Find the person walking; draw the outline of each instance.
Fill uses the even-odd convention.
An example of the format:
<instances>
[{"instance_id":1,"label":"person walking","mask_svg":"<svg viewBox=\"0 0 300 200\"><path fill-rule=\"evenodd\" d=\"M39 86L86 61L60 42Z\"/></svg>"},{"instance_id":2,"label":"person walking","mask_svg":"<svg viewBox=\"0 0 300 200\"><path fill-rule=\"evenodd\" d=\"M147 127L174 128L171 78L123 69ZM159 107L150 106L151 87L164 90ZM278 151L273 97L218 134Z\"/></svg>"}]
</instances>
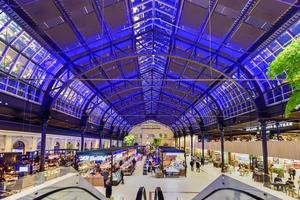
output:
<instances>
[{"instance_id":1,"label":"person walking","mask_svg":"<svg viewBox=\"0 0 300 200\"><path fill-rule=\"evenodd\" d=\"M292 168L292 179L295 180L296 172L295 168Z\"/></svg>"},{"instance_id":2,"label":"person walking","mask_svg":"<svg viewBox=\"0 0 300 200\"><path fill-rule=\"evenodd\" d=\"M124 173L122 169L120 173L121 177L121 183L124 184Z\"/></svg>"},{"instance_id":3,"label":"person walking","mask_svg":"<svg viewBox=\"0 0 300 200\"><path fill-rule=\"evenodd\" d=\"M106 183L106 187L105 185L106 191L105 189L106 198L110 199L112 194L112 185L109 179L108 181L107 179Z\"/></svg>"},{"instance_id":4,"label":"person walking","mask_svg":"<svg viewBox=\"0 0 300 200\"><path fill-rule=\"evenodd\" d=\"M198 159L196 162L196 172L200 172L200 165L201 167L200 162Z\"/></svg>"},{"instance_id":5,"label":"person walking","mask_svg":"<svg viewBox=\"0 0 300 200\"><path fill-rule=\"evenodd\" d=\"M106 182L108 181L109 176L109 172L107 170L104 170L103 169L102 174L104 181L104 186L106 186Z\"/></svg>"},{"instance_id":6,"label":"person walking","mask_svg":"<svg viewBox=\"0 0 300 200\"><path fill-rule=\"evenodd\" d=\"M296 174L296 170L295 169L291 167L291 168L288 169L288 173L290 178L293 180L294 180Z\"/></svg>"},{"instance_id":7,"label":"person walking","mask_svg":"<svg viewBox=\"0 0 300 200\"><path fill-rule=\"evenodd\" d=\"M192 160L190 161L191 171L194 171L194 161Z\"/></svg>"}]
</instances>

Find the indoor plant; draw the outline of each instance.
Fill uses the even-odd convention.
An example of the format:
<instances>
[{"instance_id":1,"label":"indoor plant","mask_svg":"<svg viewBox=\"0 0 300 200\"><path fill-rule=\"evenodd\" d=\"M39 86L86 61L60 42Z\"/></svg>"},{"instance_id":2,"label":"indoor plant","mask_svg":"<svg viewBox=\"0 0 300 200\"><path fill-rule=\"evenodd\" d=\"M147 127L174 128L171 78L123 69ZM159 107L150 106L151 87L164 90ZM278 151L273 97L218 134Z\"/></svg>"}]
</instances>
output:
<instances>
[{"instance_id":1,"label":"indoor plant","mask_svg":"<svg viewBox=\"0 0 300 200\"><path fill-rule=\"evenodd\" d=\"M294 91L294 92L290 97L285 109L285 116L288 117L295 108L299 107L300 103L300 37L292 41L275 59L270 65L268 69L268 75L273 79L278 76L286 72L286 76L285 78L288 83L293 87Z\"/></svg>"}]
</instances>

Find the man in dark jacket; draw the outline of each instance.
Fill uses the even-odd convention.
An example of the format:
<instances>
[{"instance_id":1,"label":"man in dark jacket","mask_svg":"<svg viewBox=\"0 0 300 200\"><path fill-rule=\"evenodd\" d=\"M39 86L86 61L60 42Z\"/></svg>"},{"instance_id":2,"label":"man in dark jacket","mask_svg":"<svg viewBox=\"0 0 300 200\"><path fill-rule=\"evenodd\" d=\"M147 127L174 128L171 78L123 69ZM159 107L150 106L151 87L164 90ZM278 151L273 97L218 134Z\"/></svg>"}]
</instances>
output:
<instances>
[{"instance_id":1,"label":"man in dark jacket","mask_svg":"<svg viewBox=\"0 0 300 200\"><path fill-rule=\"evenodd\" d=\"M106 191L105 190L106 198L110 198L112 194L112 185L110 181L108 179L106 182L106 187L105 185Z\"/></svg>"},{"instance_id":2,"label":"man in dark jacket","mask_svg":"<svg viewBox=\"0 0 300 200\"><path fill-rule=\"evenodd\" d=\"M190 161L191 171L194 171L194 161L192 160Z\"/></svg>"},{"instance_id":3,"label":"man in dark jacket","mask_svg":"<svg viewBox=\"0 0 300 200\"><path fill-rule=\"evenodd\" d=\"M196 162L196 172L200 172L200 161L198 159Z\"/></svg>"},{"instance_id":4,"label":"man in dark jacket","mask_svg":"<svg viewBox=\"0 0 300 200\"><path fill-rule=\"evenodd\" d=\"M124 173L122 169L120 173L121 177L121 183L124 184Z\"/></svg>"}]
</instances>

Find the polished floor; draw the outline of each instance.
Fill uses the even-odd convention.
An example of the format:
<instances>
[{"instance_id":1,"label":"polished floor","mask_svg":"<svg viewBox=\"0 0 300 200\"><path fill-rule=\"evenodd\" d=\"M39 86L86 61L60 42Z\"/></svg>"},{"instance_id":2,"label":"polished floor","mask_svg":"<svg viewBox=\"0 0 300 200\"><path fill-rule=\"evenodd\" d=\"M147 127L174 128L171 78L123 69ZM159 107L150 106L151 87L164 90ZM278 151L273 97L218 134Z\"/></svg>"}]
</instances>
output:
<instances>
[{"instance_id":1,"label":"polished floor","mask_svg":"<svg viewBox=\"0 0 300 200\"><path fill-rule=\"evenodd\" d=\"M142 175L142 171L143 161L137 163L137 167L133 175L125 177L125 184L121 184L118 186L113 187L113 194L114 200L130 200L135 199L136 193L141 185L146 188L147 196L152 198L147 199L153 199L155 187L161 187L164 194L165 200L191 200L195 196L202 190L212 182L221 174L220 169L215 168L211 165L207 165L202 167L201 173L191 172L189 167L188 170L187 178L164 178L160 179L153 177L150 175ZM272 190L265 187L260 183L254 182L251 180L251 176L247 176L243 177L239 176L238 173L227 174L227 175L252 186L259 189L269 193L282 199L290 200L295 199L286 195L285 193ZM97 187L103 194L106 190L102 187Z\"/></svg>"}]
</instances>

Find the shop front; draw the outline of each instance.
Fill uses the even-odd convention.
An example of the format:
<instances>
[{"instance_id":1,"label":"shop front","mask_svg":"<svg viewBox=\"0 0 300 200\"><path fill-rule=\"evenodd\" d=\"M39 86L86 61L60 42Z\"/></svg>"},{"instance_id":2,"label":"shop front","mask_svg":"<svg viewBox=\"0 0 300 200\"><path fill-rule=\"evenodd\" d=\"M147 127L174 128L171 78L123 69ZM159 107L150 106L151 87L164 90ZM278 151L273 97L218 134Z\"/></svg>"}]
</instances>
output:
<instances>
[{"instance_id":1,"label":"shop front","mask_svg":"<svg viewBox=\"0 0 300 200\"><path fill-rule=\"evenodd\" d=\"M76 155L77 164L79 173L88 181L95 186L104 186L104 182L109 179L111 180L113 185L118 185L121 180L121 169L124 173L124 175L131 175L135 169L135 164L137 160L141 159L141 155L136 152L135 148L131 147L125 148L118 148L102 149L80 152L79 151Z\"/></svg>"},{"instance_id":2,"label":"shop front","mask_svg":"<svg viewBox=\"0 0 300 200\"><path fill-rule=\"evenodd\" d=\"M158 150L158 155L160 159L159 167L157 171L156 172L156 177L182 177L182 176L186 177L186 156L185 151L177 149L178 148L168 147L159 147Z\"/></svg>"}]
</instances>

